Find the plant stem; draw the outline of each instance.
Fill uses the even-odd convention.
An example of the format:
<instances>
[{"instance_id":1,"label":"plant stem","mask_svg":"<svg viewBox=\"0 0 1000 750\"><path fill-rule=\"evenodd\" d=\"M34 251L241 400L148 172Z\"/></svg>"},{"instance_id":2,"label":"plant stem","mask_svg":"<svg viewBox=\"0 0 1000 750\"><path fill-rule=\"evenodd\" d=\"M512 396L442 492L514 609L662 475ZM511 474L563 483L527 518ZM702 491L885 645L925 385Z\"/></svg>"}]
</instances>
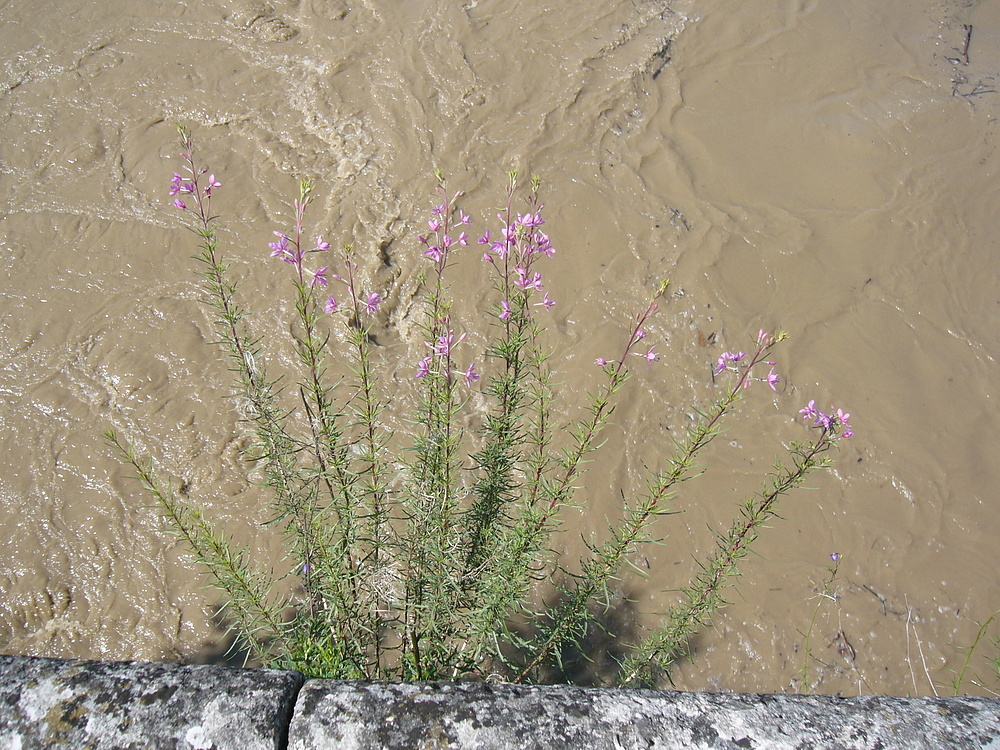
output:
<instances>
[{"instance_id":1,"label":"plant stem","mask_svg":"<svg viewBox=\"0 0 1000 750\"><path fill-rule=\"evenodd\" d=\"M668 623L638 647L623 667L621 683L625 687L643 679L651 679L651 668L655 664L666 671L684 650L687 640L725 603L720 592L738 573L738 564L756 540L760 529L775 513L774 506L780 497L802 483L807 475L824 464L822 454L830 448L833 435L829 429L823 429L816 441L809 447L793 446L791 452L795 468L790 470L778 465L768 476L770 487L747 500L742 511L743 519L734 523L727 534L720 536L716 553L701 567L702 571L684 591L686 601L673 607L667 615Z\"/></svg>"}]
</instances>

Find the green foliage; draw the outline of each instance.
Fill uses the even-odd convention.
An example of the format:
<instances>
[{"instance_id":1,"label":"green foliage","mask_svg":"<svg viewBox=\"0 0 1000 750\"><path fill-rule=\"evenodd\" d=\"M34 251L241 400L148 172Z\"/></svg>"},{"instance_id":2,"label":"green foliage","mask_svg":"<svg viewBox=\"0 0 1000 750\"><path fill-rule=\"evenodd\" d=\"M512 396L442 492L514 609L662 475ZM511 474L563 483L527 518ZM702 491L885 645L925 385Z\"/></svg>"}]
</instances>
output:
<instances>
[{"instance_id":1,"label":"green foliage","mask_svg":"<svg viewBox=\"0 0 1000 750\"><path fill-rule=\"evenodd\" d=\"M566 426L552 423L553 392L541 316L550 304L534 265L552 251L543 232L537 180L530 185L524 215L514 211L518 175L510 173L501 237L489 249L499 299L483 392L490 400L473 453L458 422L478 373L457 365L463 337L454 332L447 281L451 250L463 244L466 218L440 181L430 235L422 239L430 269L422 275L425 357L417 366L419 399L410 441L388 432L381 417L388 398L372 353L372 324L381 297L363 291L351 245L340 250L337 276L307 263L310 253L338 254L321 240L307 248L303 227L313 185L303 181L296 201L294 226L273 245L273 256L291 265L296 316L290 337L302 371L295 388L269 380L259 340L249 331L227 263L220 256L211 202L214 174L205 187L188 132L180 131L187 177L174 176L177 207L193 217L206 304L212 308L220 346L237 383L233 396L255 437L253 459L271 499L273 527L285 536L298 586L287 598L274 595L276 581L159 479L152 463L112 433L108 437L225 597L236 632L253 659L267 666L295 668L310 676L410 680L494 678L526 683L541 679L569 645L577 643L613 603L613 591L630 559L645 545L660 542L651 532L680 484L698 474L698 456L720 431L754 380L774 384L777 376L756 377L781 336L758 335L752 354L725 354L717 371L729 375L728 386L648 479L644 494L624 504L622 520L608 530L606 541L592 545L577 574L563 578L559 601L536 612L539 587L561 575L551 544L563 510L572 503L592 455L601 447L634 354L655 362L655 350L635 351L667 285L661 283L643 311L635 317L619 358L602 363L604 383L589 396L583 417ZM619 685L653 684L687 648L691 636L726 604L723 596L764 524L775 516L776 501L828 461L825 454L838 436L849 436L847 415L827 416L810 408L806 416L817 417L813 443L791 447L789 466L777 464L761 490L746 500L739 516L657 629L632 646L616 677ZM333 361L349 363L351 375L338 380L331 377ZM347 346L335 346L332 331L340 325ZM319 295L334 280L338 299Z\"/></svg>"},{"instance_id":2,"label":"green foliage","mask_svg":"<svg viewBox=\"0 0 1000 750\"><path fill-rule=\"evenodd\" d=\"M957 650L965 656L960 667L957 671L953 671L954 677L948 686L953 690L953 695L957 696L961 694L962 689L967 680L967 675L975 652L987 633L991 624L1000 616L1000 609L992 613L985 621L980 624L973 642L968 647L961 647ZM986 658L991 668L991 675L995 682L1000 682L1000 656ZM996 636L993 641L994 647L1000 652L1000 636ZM974 677L973 682L979 684L979 677Z\"/></svg>"}]
</instances>

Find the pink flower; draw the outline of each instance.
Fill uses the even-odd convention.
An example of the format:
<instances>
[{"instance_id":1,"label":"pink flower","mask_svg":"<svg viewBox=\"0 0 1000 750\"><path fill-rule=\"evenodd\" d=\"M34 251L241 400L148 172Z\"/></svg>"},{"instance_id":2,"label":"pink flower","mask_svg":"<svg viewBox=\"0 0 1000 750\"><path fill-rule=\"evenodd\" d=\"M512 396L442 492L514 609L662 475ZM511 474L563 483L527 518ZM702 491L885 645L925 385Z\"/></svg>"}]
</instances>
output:
<instances>
[{"instance_id":1,"label":"pink flower","mask_svg":"<svg viewBox=\"0 0 1000 750\"><path fill-rule=\"evenodd\" d=\"M508 320L511 316L511 309L508 301L504 299L501 303L501 312L498 317L503 320Z\"/></svg>"},{"instance_id":2,"label":"pink flower","mask_svg":"<svg viewBox=\"0 0 1000 750\"><path fill-rule=\"evenodd\" d=\"M420 378L424 377L430 373L430 366L432 362L432 356L430 354L418 362L416 378Z\"/></svg>"},{"instance_id":3,"label":"pink flower","mask_svg":"<svg viewBox=\"0 0 1000 750\"><path fill-rule=\"evenodd\" d=\"M369 294L365 303L365 309L367 313L374 314L378 312L379 306L382 300L379 293L372 292L374 293Z\"/></svg>"},{"instance_id":4,"label":"pink flower","mask_svg":"<svg viewBox=\"0 0 1000 750\"><path fill-rule=\"evenodd\" d=\"M715 372L716 375L720 374L728 368L730 363L739 362L746 356L745 352L740 351L735 353L731 352L724 352L718 359Z\"/></svg>"},{"instance_id":5,"label":"pink flower","mask_svg":"<svg viewBox=\"0 0 1000 750\"><path fill-rule=\"evenodd\" d=\"M525 227L537 227L544 223L541 214L541 209L545 206L539 206L539 211L533 214L530 212L524 215L518 215L518 223Z\"/></svg>"},{"instance_id":6,"label":"pink flower","mask_svg":"<svg viewBox=\"0 0 1000 750\"><path fill-rule=\"evenodd\" d=\"M325 288L329 283L326 277L328 271L328 267L324 266L313 272L313 277L310 286L314 288L318 286Z\"/></svg>"},{"instance_id":7,"label":"pink flower","mask_svg":"<svg viewBox=\"0 0 1000 750\"><path fill-rule=\"evenodd\" d=\"M335 297L330 296L324 306L324 311L329 314L334 313L338 308L339 304Z\"/></svg>"},{"instance_id":8,"label":"pink flower","mask_svg":"<svg viewBox=\"0 0 1000 750\"><path fill-rule=\"evenodd\" d=\"M275 235L279 237L279 241L268 243L268 247L272 250L269 257L279 257L288 262L293 262L290 258L291 254L289 250L288 237L280 232L274 232Z\"/></svg>"},{"instance_id":9,"label":"pink flower","mask_svg":"<svg viewBox=\"0 0 1000 750\"><path fill-rule=\"evenodd\" d=\"M327 251L330 247L329 243L324 241L323 235L319 235L316 240L316 251Z\"/></svg>"},{"instance_id":10,"label":"pink flower","mask_svg":"<svg viewBox=\"0 0 1000 750\"><path fill-rule=\"evenodd\" d=\"M839 407L836 412L836 423L845 428L839 437L848 438L852 437L854 433L852 427L848 421L851 415L842 411Z\"/></svg>"},{"instance_id":11,"label":"pink flower","mask_svg":"<svg viewBox=\"0 0 1000 750\"><path fill-rule=\"evenodd\" d=\"M183 210L187 208L185 202L180 199L179 198L174 200L174 204L176 208Z\"/></svg>"},{"instance_id":12,"label":"pink flower","mask_svg":"<svg viewBox=\"0 0 1000 750\"><path fill-rule=\"evenodd\" d=\"M466 386L471 387L472 384L480 379L480 375L475 372L475 363L472 363L464 374Z\"/></svg>"},{"instance_id":13,"label":"pink flower","mask_svg":"<svg viewBox=\"0 0 1000 750\"><path fill-rule=\"evenodd\" d=\"M834 410L832 406L830 415L815 408L815 401L811 400L806 407L799 411L807 419L813 419L813 426L821 427L828 432L839 426L845 429L838 435L831 435L831 439L848 438L852 437L854 433L849 421L851 415L840 409Z\"/></svg>"},{"instance_id":14,"label":"pink flower","mask_svg":"<svg viewBox=\"0 0 1000 750\"><path fill-rule=\"evenodd\" d=\"M210 174L208 181L208 185L204 186L204 193L206 197L210 197L214 188L221 187L221 183L216 180L214 174Z\"/></svg>"},{"instance_id":15,"label":"pink flower","mask_svg":"<svg viewBox=\"0 0 1000 750\"><path fill-rule=\"evenodd\" d=\"M604 367L608 364L608 360L602 357L599 357L595 359L595 364L598 366Z\"/></svg>"},{"instance_id":16,"label":"pink flower","mask_svg":"<svg viewBox=\"0 0 1000 750\"><path fill-rule=\"evenodd\" d=\"M182 176L175 172L171 181L171 186L169 192L170 195L175 195L179 193L184 193L193 194L195 191L195 186L193 182L184 182Z\"/></svg>"},{"instance_id":17,"label":"pink flower","mask_svg":"<svg viewBox=\"0 0 1000 750\"><path fill-rule=\"evenodd\" d=\"M535 304L535 306L544 306L545 310L551 309L551 307L555 305L554 301L550 299L548 293L546 292L541 302Z\"/></svg>"},{"instance_id":18,"label":"pink flower","mask_svg":"<svg viewBox=\"0 0 1000 750\"><path fill-rule=\"evenodd\" d=\"M655 344L648 349L646 353L635 352L636 355L641 356L645 358L647 362L647 370L653 362L659 360L659 355L654 352Z\"/></svg>"},{"instance_id":19,"label":"pink flower","mask_svg":"<svg viewBox=\"0 0 1000 750\"><path fill-rule=\"evenodd\" d=\"M435 218L428 221L428 226L431 232L437 232L441 227L441 223L439 219Z\"/></svg>"},{"instance_id":20,"label":"pink flower","mask_svg":"<svg viewBox=\"0 0 1000 750\"><path fill-rule=\"evenodd\" d=\"M777 392L777 385L780 381L779 376L775 372L774 368L771 367L770 371L765 380L773 391Z\"/></svg>"},{"instance_id":21,"label":"pink flower","mask_svg":"<svg viewBox=\"0 0 1000 750\"><path fill-rule=\"evenodd\" d=\"M545 233L539 232L536 234L537 240L537 251L545 254L549 257L551 257L556 253L555 248L551 245L549 237Z\"/></svg>"},{"instance_id":22,"label":"pink flower","mask_svg":"<svg viewBox=\"0 0 1000 750\"><path fill-rule=\"evenodd\" d=\"M462 334L457 340L455 340L453 331L449 330L446 334L439 336L436 343L433 346L434 353L442 357L449 357L453 346L461 342L466 338L466 334Z\"/></svg>"},{"instance_id":23,"label":"pink flower","mask_svg":"<svg viewBox=\"0 0 1000 750\"><path fill-rule=\"evenodd\" d=\"M513 283L518 287L526 290L531 289L538 291L542 291L541 274L535 272L529 280L527 277L527 272L524 268L516 267L515 270L519 278Z\"/></svg>"}]
</instances>

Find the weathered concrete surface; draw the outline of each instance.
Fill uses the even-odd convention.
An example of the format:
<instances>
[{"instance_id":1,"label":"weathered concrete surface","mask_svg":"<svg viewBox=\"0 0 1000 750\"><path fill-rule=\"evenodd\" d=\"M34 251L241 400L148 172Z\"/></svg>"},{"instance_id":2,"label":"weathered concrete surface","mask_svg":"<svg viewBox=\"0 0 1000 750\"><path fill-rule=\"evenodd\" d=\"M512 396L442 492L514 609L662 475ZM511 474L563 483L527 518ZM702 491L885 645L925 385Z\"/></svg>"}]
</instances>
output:
<instances>
[{"instance_id":1,"label":"weathered concrete surface","mask_svg":"<svg viewBox=\"0 0 1000 750\"><path fill-rule=\"evenodd\" d=\"M956 748L1000 748L1000 699L911 699L871 697L841 699L823 696L711 694L475 684L387 684L321 681L308 681L302 689L290 733L290 750L418 750L444 748L459 750L595 750L744 748L805 750L814 748L902 750Z\"/></svg>"},{"instance_id":2,"label":"weathered concrete surface","mask_svg":"<svg viewBox=\"0 0 1000 750\"><path fill-rule=\"evenodd\" d=\"M166 664L71 661L0 655L0 750L23 750L58 747L103 750L134 748L209 750L277 750L286 746L288 725L302 677L299 673Z\"/></svg>"},{"instance_id":3,"label":"weathered concrete surface","mask_svg":"<svg viewBox=\"0 0 1000 750\"><path fill-rule=\"evenodd\" d=\"M717 748L879 750L1000 749L1000 699L923 699L869 697L841 699L819 696L712 694L454 683L403 684L304 680L299 673L166 664L87 662L0 655L0 750L68 747L101 750L142 748L310 750L543 750L679 750Z\"/></svg>"}]
</instances>

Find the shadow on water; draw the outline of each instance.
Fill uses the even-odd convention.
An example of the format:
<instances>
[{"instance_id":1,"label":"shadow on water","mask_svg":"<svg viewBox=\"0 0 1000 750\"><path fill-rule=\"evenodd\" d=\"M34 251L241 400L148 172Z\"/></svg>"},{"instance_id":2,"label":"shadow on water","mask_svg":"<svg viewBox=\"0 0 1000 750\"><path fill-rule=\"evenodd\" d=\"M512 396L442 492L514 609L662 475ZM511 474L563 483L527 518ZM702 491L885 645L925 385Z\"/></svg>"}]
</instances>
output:
<instances>
[{"instance_id":1,"label":"shadow on water","mask_svg":"<svg viewBox=\"0 0 1000 750\"><path fill-rule=\"evenodd\" d=\"M617 685L620 665L629 656L632 644L639 642L649 634L640 626L640 614L631 591L615 597L611 605L605 609L592 613L592 618L585 631L575 638L566 639L558 648L558 654L541 665L531 682L538 684L570 684L583 687L613 687ZM540 636L539 629L523 625L512 629L518 639L529 643ZM567 595L561 594L547 602L548 611L557 611ZM525 663L524 650L509 655L514 663Z\"/></svg>"},{"instance_id":2,"label":"shadow on water","mask_svg":"<svg viewBox=\"0 0 1000 750\"><path fill-rule=\"evenodd\" d=\"M546 660L529 680L529 684L568 684L583 687L614 687L617 683L621 663L629 656L631 645L641 641L649 633L640 626L640 613L630 592L626 592L607 608L594 614L585 631L575 639L568 639L560 645L557 656ZM221 610L212 619L220 636L190 658L188 663L239 668L260 666L251 656L248 648L233 628ZM510 625L511 631L519 641L529 643L542 636L539 627L522 623ZM526 650L511 650L507 655L514 664L524 665ZM547 611L557 611L565 599L565 593L551 598L547 603ZM692 654L696 648L697 635L691 645ZM506 675L507 680L514 675Z\"/></svg>"},{"instance_id":3,"label":"shadow on water","mask_svg":"<svg viewBox=\"0 0 1000 750\"><path fill-rule=\"evenodd\" d=\"M218 638L206 644L203 648L190 658L190 664L220 666L239 668L260 666L251 657L250 651L246 644L239 636L231 621L225 615L224 610L220 605L212 619Z\"/></svg>"}]
</instances>

